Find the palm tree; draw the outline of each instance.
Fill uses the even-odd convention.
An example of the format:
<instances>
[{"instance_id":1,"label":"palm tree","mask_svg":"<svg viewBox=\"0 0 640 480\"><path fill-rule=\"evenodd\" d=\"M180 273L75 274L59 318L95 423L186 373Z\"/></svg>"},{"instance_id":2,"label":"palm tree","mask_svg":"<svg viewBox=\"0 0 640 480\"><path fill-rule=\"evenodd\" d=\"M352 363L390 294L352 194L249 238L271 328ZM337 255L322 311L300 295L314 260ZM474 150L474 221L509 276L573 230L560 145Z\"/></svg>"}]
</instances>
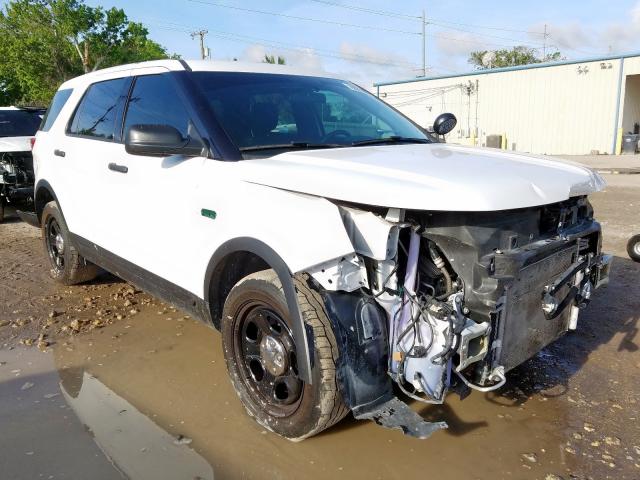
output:
<instances>
[{"instance_id":1,"label":"palm tree","mask_svg":"<svg viewBox=\"0 0 640 480\"><path fill-rule=\"evenodd\" d=\"M267 55L266 53L264 58L263 63L276 64L281 65L285 65L286 61L284 57L280 56L274 57L274 55Z\"/></svg>"}]
</instances>

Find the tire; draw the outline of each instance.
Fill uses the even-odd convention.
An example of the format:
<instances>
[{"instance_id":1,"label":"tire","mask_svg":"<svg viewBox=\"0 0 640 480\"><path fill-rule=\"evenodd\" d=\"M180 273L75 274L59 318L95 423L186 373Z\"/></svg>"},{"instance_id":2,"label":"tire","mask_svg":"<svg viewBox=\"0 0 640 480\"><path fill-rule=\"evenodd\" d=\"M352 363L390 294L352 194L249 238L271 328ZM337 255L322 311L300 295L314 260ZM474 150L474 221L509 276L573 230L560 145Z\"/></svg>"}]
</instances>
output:
<instances>
[{"instance_id":1,"label":"tire","mask_svg":"<svg viewBox=\"0 0 640 480\"><path fill-rule=\"evenodd\" d=\"M41 229L45 254L50 264L50 274L53 279L64 285L73 285L93 280L100 272L97 266L85 260L78 252L71 240L70 234L65 221L55 201L51 201L45 205L41 218Z\"/></svg>"},{"instance_id":2,"label":"tire","mask_svg":"<svg viewBox=\"0 0 640 480\"><path fill-rule=\"evenodd\" d=\"M3 197L0 197L0 224L3 223L5 215L5 206Z\"/></svg>"},{"instance_id":3,"label":"tire","mask_svg":"<svg viewBox=\"0 0 640 480\"><path fill-rule=\"evenodd\" d=\"M627 252L630 258L636 262L640 262L640 235L635 235L628 240L627 248Z\"/></svg>"},{"instance_id":4,"label":"tire","mask_svg":"<svg viewBox=\"0 0 640 480\"><path fill-rule=\"evenodd\" d=\"M222 324L222 338L225 360L232 384L249 415L265 428L292 441L300 441L316 434L340 421L349 411L344 402L337 383L336 368L338 349L334 335L320 296L301 279L294 278L299 303L304 323L313 330L313 348L312 385L298 379L295 352L290 327L291 321L282 287L277 275L273 270L266 270L247 276L236 284L225 301ZM277 356L270 362L263 349L269 337L273 337L282 348L276 348L276 352L284 353L285 365L277 362ZM269 368L277 370L280 366L284 371L272 372ZM255 355L259 347L260 356L257 360ZM282 384L287 393L282 394ZM263 376L259 382L260 370Z\"/></svg>"}]
</instances>

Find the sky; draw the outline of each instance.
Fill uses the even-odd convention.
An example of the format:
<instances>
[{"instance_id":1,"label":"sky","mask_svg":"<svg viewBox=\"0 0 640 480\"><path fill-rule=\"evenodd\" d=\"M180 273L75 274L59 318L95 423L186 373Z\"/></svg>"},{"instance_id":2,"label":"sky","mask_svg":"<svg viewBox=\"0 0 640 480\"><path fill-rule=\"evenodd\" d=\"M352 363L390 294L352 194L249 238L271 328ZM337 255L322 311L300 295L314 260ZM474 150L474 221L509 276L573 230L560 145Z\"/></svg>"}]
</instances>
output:
<instances>
[{"instance_id":1,"label":"sky","mask_svg":"<svg viewBox=\"0 0 640 480\"><path fill-rule=\"evenodd\" d=\"M474 68L466 62L471 51L507 48L514 45L528 45L541 55L545 45L549 53L559 50L563 58L576 59L640 50L640 0L535 0L526 2L499 0L474 1L448 0L359 1L355 0L175 0L85 0L90 5L123 8L130 19L144 23L155 41L186 59L199 58L199 42L188 33L197 30L208 30L205 43L210 48L212 60L262 61L265 54L282 55L290 65L333 72L369 88L373 82L406 79L422 75L422 11L426 12L426 50L427 76L464 72ZM545 40L545 23L548 34Z\"/></svg>"}]
</instances>

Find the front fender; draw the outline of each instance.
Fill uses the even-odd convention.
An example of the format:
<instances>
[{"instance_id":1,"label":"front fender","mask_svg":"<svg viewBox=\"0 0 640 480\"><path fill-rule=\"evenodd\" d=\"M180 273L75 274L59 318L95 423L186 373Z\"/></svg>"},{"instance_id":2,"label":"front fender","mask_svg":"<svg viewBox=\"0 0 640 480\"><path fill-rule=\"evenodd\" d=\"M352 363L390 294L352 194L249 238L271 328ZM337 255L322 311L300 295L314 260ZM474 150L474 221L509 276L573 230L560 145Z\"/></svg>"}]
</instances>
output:
<instances>
[{"instance_id":1,"label":"front fender","mask_svg":"<svg viewBox=\"0 0 640 480\"><path fill-rule=\"evenodd\" d=\"M261 258L276 272L282 285L292 322L292 332L298 355L298 366L300 377L305 381L311 384L311 358L308 338L298 303L296 290L294 285L293 274L283 259L270 247L262 241L249 237L242 237L228 240L218 248L209 262L205 275L204 291L209 293L217 266L221 264L224 258L237 252L248 252Z\"/></svg>"}]
</instances>

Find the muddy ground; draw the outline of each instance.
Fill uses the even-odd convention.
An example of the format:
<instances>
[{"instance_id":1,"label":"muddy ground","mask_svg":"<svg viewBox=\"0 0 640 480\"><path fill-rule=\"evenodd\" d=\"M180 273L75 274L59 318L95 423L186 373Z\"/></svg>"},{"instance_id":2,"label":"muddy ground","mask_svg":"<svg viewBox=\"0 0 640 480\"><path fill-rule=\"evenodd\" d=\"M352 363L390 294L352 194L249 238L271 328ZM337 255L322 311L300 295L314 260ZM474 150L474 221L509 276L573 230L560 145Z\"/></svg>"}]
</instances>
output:
<instances>
[{"instance_id":1,"label":"muddy ground","mask_svg":"<svg viewBox=\"0 0 640 480\"><path fill-rule=\"evenodd\" d=\"M403 437L400 433L348 418L329 431L299 444L290 443L258 427L244 412L226 376L218 333L108 274L86 286L58 287L47 276L38 230L14 220L0 226L0 479L115 479L338 478L397 479L420 478L457 479L640 479L640 388L639 369L640 265L630 261L624 251L627 238L640 231L640 175L609 175L609 188L593 197L596 214L605 227L604 248L616 256L610 285L598 291L588 310L582 314L578 328L511 373L507 385L496 393L474 393L462 402L451 394L443 406L411 405L427 419L445 419L451 427L423 442Z\"/></svg>"}]
</instances>

